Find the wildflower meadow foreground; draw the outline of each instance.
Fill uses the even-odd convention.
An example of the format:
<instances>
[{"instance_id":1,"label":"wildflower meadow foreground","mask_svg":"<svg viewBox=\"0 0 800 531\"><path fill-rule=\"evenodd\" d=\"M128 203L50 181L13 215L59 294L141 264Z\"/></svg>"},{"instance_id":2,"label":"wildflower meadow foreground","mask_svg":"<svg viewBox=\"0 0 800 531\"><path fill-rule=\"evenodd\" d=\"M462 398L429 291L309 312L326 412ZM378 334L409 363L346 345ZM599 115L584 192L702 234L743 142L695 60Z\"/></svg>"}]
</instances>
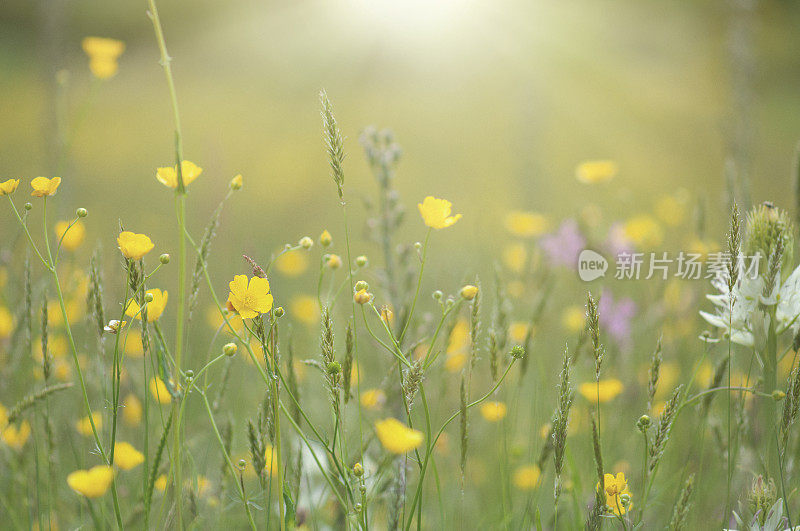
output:
<instances>
[{"instance_id":1,"label":"wildflower meadow foreground","mask_svg":"<svg viewBox=\"0 0 800 531\"><path fill-rule=\"evenodd\" d=\"M174 200L173 222L156 232L143 231L138 217L97 214L81 206L88 193L67 176L0 177L0 207L8 216L0 246L0 526L4 529L682 529L800 529L800 359L800 269L795 258L798 224L780 204L700 206L684 189L668 193L640 213L618 220L613 205L591 205L562 220L507 202L500 252L487 272L468 260L446 269L451 237L471 217L485 216L421 189L407 209L396 189L402 150L389 130L342 131L327 92L318 94L322 121L319 149L326 151L329 167L319 167L318 194L338 207L339 217L319 220L315 235L295 234L291 220L280 221L286 244L276 250L261 239L257 211L249 227L241 227L245 249L214 237L251 182L247 174L207 180L202 153L184 153L177 87L155 0L148 0L148 11L160 52L174 129L174 158L148 170L140 185ZM82 43L94 84L113 79L127 46L119 40L89 36ZM354 192L349 185L345 139L357 135L375 182L372 190ZM611 160L588 160L569 177L589 189L612 188L620 168ZM714 235L692 208L728 219L726 232ZM218 196L216 209L191 199L198 187ZM233 264L230 277L214 274L217 263ZM100 236L96 246L86 237L88 228ZM124 204L125 197L106 197L111 205ZM366 224L351 221L367 211Z\"/></svg>"}]
</instances>

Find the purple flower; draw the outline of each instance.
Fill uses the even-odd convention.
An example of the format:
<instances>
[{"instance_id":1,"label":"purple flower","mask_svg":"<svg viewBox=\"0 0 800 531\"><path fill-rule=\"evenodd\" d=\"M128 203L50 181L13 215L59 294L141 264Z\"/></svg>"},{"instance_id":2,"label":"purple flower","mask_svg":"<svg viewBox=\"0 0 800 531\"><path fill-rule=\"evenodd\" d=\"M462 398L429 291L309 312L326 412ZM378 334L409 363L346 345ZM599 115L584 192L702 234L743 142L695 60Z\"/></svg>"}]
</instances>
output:
<instances>
[{"instance_id":1,"label":"purple flower","mask_svg":"<svg viewBox=\"0 0 800 531\"><path fill-rule=\"evenodd\" d=\"M600 323L603 328L612 338L622 351L628 351L632 348L631 327L631 321L636 312L636 305L632 299L626 297L621 299L615 303L610 290L605 289L600 299L598 311Z\"/></svg>"},{"instance_id":2,"label":"purple flower","mask_svg":"<svg viewBox=\"0 0 800 531\"><path fill-rule=\"evenodd\" d=\"M629 254L634 252L635 248L633 242L626 236L623 224L619 222L615 222L610 227L605 241L604 246L616 261L619 255L625 253Z\"/></svg>"},{"instance_id":3,"label":"purple flower","mask_svg":"<svg viewBox=\"0 0 800 531\"><path fill-rule=\"evenodd\" d=\"M563 221L556 233L542 237L540 241L540 245L547 255L553 265L562 265L573 269L577 269L577 264L579 253L586 247L586 241L584 237L580 232L577 221L570 219Z\"/></svg>"}]
</instances>

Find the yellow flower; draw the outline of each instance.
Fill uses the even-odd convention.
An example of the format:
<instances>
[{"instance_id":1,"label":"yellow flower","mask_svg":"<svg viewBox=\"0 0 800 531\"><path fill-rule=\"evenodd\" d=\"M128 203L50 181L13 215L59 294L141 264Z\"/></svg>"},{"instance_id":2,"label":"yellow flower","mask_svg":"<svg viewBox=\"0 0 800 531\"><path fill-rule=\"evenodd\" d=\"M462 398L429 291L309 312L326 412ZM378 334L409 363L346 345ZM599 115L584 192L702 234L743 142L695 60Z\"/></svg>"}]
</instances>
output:
<instances>
[{"instance_id":1,"label":"yellow flower","mask_svg":"<svg viewBox=\"0 0 800 531\"><path fill-rule=\"evenodd\" d=\"M9 310L4 307L0 306L0 339L5 338L10 336L14 329L14 321L13 316Z\"/></svg>"},{"instance_id":2,"label":"yellow flower","mask_svg":"<svg viewBox=\"0 0 800 531\"><path fill-rule=\"evenodd\" d=\"M508 269L514 272L520 272L524 269L527 259L527 251L524 245L519 243L507 245L502 254L504 264L508 267Z\"/></svg>"},{"instance_id":3,"label":"yellow flower","mask_svg":"<svg viewBox=\"0 0 800 531\"><path fill-rule=\"evenodd\" d=\"M362 392L360 398L361 405L367 409L372 410L376 410L383 406L386 400L385 392L379 389L369 389Z\"/></svg>"},{"instance_id":4,"label":"yellow flower","mask_svg":"<svg viewBox=\"0 0 800 531\"><path fill-rule=\"evenodd\" d=\"M19 179L9 179L3 182L0 182L0 196L8 195L14 192L17 188L19 184Z\"/></svg>"},{"instance_id":5,"label":"yellow flower","mask_svg":"<svg viewBox=\"0 0 800 531\"><path fill-rule=\"evenodd\" d=\"M456 373L460 371L466 364L468 360L467 352L463 352L447 353L445 359L444 366L447 371L452 373Z\"/></svg>"},{"instance_id":6,"label":"yellow flower","mask_svg":"<svg viewBox=\"0 0 800 531\"><path fill-rule=\"evenodd\" d=\"M158 477L154 483L154 485L155 489L161 492L164 492L167 486L167 479L166 475L162 474L158 476Z\"/></svg>"},{"instance_id":7,"label":"yellow flower","mask_svg":"<svg viewBox=\"0 0 800 531\"><path fill-rule=\"evenodd\" d=\"M133 358L141 358L143 354L143 346L141 336L141 332L138 330L129 328L124 346L125 353Z\"/></svg>"},{"instance_id":8,"label":"yellow flower","mask_svg":"<svg viewBox=\"0 0 800 531\"><path fill-rule=\"evenodd\" d=\"M173 167L161 167L157 169L156 179L168 188L176 189L178 185L178 181L177 164ZM190 184L204 171L200 167L188 160L181 161L181 171L184 187Z\"/></svg>"},{"instance_id":9,"label":"yellow flower","mask_svg":"<svg viewBox=\"0 0 800 531\"><path fill-rule=\"evenodd\" d=\"M624 225L623 229L626 236L637 245L641 247L654 247L660 244L663 240L663 232L661 227L655 219L648 215L641 215L629 219Z\"/></svg>"},{"instance_id":10,"label":"yellow flower","mask_svg":"<svg viewBox=\"0 0 800 531\"><path fill-rule=\"evenodd\" d=\"M268 280L260 277L252 277L248 283L247 275L236 275L229 285L230 292L227 301L229 306L236 310L243 319L254 318L263 313L270 311L273 303L273 297L270 293L270 286Z\"/></svg>"},{"instance_id":11,"label":"yellow flower","mask_svg":"<svg viewBox=\"0 0 800 531\"><path fill-rule=\"evenodd\" d=\"M144 455L127 442L121 441L115 443L114 450L114 464L123 470L130 470L144 462Z\"/></svg>"},{"instance_id":12,"label":"yellow flower","mask_svg":"<svg viewBox=\"0 0 800 531\"><path fill-rule=\"evenodd\" d=\"M236 176L232 178L229 184L230 188L234 190L239 190L242 188L243 184L243 178L241 174L237 174Z\"/></svg>"},{"instance_id":13,"label":"yellow flower","mask_svg":"<svg viewBox=\"0 0 800 531\"><path fill-rule=\"evenodd\" d=\"M463 318L459 318L454 325L449 335L446 352L449 354L458 352L466 348L470 342L470 326L467 320Z\"/></svg>"},{"instance_id":14,"label":"yellow flower","mask_svg":"<svg viewBox=\"0 0 800 531\"><path fill-rule=\"evenodd\" d=\"M158 403L163 404L169 404L171 401L171 396L167 387L164 383L160 378L151 378L149 386L151 393Z\"/></svg>"},{"instance_id":15,"label":"yellow flower","mask_svg":"<svg viewBox=\"0 0 800 531\"><path fill-rule=\"evenodd\" d=\"M70 473L67 477L67 483L74 491L88 498L97 498L103 496L109 488L113 480L114 475L114 471L111 466L103 465L99 465L87 470L77 470Z\"/></svg>"},{"instance_id":16,"label":"yellow flower","mask_svg":"<svg viewBox=\"0 0 800 531\"><path fill-rule=\"evenodd\" d=\"M44 177L37 177L32 180L31 185L33 190L30 196L37 197L54 196L61 182L61 177L55 177L51 179Z\"/></svg>"},{"instance_id":17,"label":"yellow flower","mask_svg":"<svg viewBox=\"0 0 800 531\"><path fill-rule=\"evenodd\" d=\"M2 429L2 439L5 444L18 451L22 449L31 435L31 428L29 423L27 420L23 420L18 427L12 424L9 425Z\"/></svg>"},{"instance_id":18,"label":"yellow flower","mask_svg":"<svg viewBox=\"0 0 800 531\"><path fill-rule=\"evenodd\" d=\"M168 292L156 288L145 291L152 296L153 300L146 304L147 318L147 322L154 322L161 316L166 306L168 299ZM127 308L125 312L127 316L141 320L140 305L134 300L130 300Z\"/></svg>"},{"instance_id":19,"label":"yellow flower","mask_svg":"<svg viewBox=\"0 0 800 531\"><path fill-rule=\"evenodd\" d=\"M154 245L148 236L127 231L122 231L117 238L118 247L124 256L129 259L139 260L151 251L154 247Z\"/></svg>"},{"instance_id":20,"label":"yellow flower","mask_svg":"<svg viewBox=\"0 0 800 531\"><path fill-rule=\"evenodd\" d=\"M323 247L327 247L331 245L332 243L332 236L328 230L326 228L321 234L319 239L320 243Z\"/></svg>"},{"instance_id":21,"label":"yellow flower","mask_svg":"<svg viewBox=\"0 0 800 531\"><path fill-rule=\"evenodd\" d=\"M88 416L86 416L81 419L77 421L75 425L77 430L80 434L88 437L93 435L92 426ZM102 418L101 414L97 412L92 412L92 419L94 422L95 427L98 432L102 429Z\"/></svg>"},{"instance_id":22,"label":"yellow flower","mask_svg":"<svg viewBox=\"0 0 800 531\"><path fill-rule=\"evenodd\" d=\"M598 160L594 161L588 161L579 165L576 170L576 177L580 182L588 184L600 183L609 181L615 177L618 171L618 167L615 162L608 160Z\"/></svg>"},{"instance_id":23,"label":"yellow flower","mask_svg":"<svg viewBox=\"0 0 800 531\"><path fill-rule=\"evenodd\" d=\"M585 310L579 306L571 306L566 308L562 317L562 324L569 332L580 332L585 326Z\"/></svg>"},{"instance_id":24,"label":"yellow flower","mask_svg":"<svg viewBox=\"0 0 800 531\"><path fill-rule=\"evenodd\" d=\"M481 414L486 421L490 422L497 422L503 419L507 413L507 406L502 402L493 401L495 402L488 402L481 405Z\"/></svg>"},{"instance_id":25,"label":"yellow flower","mask_svg":"<svg viewBox=\"0 0 800 531\"><path fill-rule=\"evenodd\" d=\"M461 217L461 213L451 217L451 212L452 206L451 202L443 199L438 199L431 196L427 196L422 203L418 204L418 208L425 224L429 227L436 229L440 229L449 227L455 224Z\"/></svg>"},{"instance_id":26,"label":"yellow flower","mask_svg":"<svg viewBox=\"0 0 800 531\"><path fill-rule=\"evenodd\" d=\"M137 426L140 424L143 410L141 401L133 394L128 394L125 399L123 404L122 415L124 422L129 426Z\"/></svg>"},{"instance_id":27,"label":"yellow flower","mask_svg":"<svg viewBox=\"0 0 800 531\"><path fill-rule=\"evenodd\" d=\"M85 37L82 42L82 47L84 51L90 59L90 69L93 75L100 79L106 79L111 77L116 74L118 68L117 61L119 57L125 50L125 44L121 41L109 38L93 37Z\"/></svg>"},{"instance_id":28,"label":"yellow flower","mask_svg":"<svg viewBox=\"0 0 800 531\"><path fill-rule=\"evenodd\" d=\"M60 239L62 247L67 250L70 251L74 250L81 245L85 237L85 227L81 221L76 221L70 228L70 222L66 221L58 221L55 226L55 233L57 238Z\"/></svg>"},{"instance_id":29,"label":"yellow flower","mask_svg":"<svg viewBox=\"0 0 800 531\"><path fill-rule=\"evenodd\" d=\"M599 402L604 403L610 401L620 394L624 389L623 383L617 379L603 379L598 382L592 382L582 383L579 387L579 393L590 401L597 401L599 392Z\"/></svg>"},{"instance_id":30,"label":"yellow flower","mask_svg":"<svg viewBox=\"0 0 800 531\"><path fill-rule=\"evenodd\" d=\"M619 472L616 476L606 473L604 476L604 490L606 505L617 515L623 515L632 508L633 504L629 502L626 507L620 498L623 494L630 498L632 497L627 485L627 481L623 472ZM596 488L599 492L601 488L599 480Z\"/></svg>"},{"instance_id":31,"label":"yellow flower","mask_svg":"<svg viewBox=\"0 0 800 531\"><path fill-rule=\"evenodd\" d=\"M292 250L294 251L285 252L279 255L274 264L275 269L282 274L288 276L298 276L305 272L308 267L308 262L307 253L300 250Z\"/></svg>"},{"instance_id":32,"label":"yellow flower","mask_svg":"<svg viewBox=\"0 0 800 531\"><path fill-rule=\"evenodd\" d=\"M513 211L505 216L505 227L511 234L521 237L534 237L543 234L547 229L548 225L547 220L543 215L533 212Z\"/></svg>"},{"instance_id":33,"label":"yellow flower","mask_svg":"<svg viewBox=\"0 0 800 531\"><path fill-rule=\"evenodd\" d=\"M325 265L330 269L338 269L342 264L342 260L340 256L335 254L328 255Z\"/></svg>"},{"instance_id":34,"label":"yellow flower","mask_svg":"<svg viewBox=\"0 0 800 531\"><path fill-rule=\"evenodd\" d=\"M509 337L513 343L520 344L524 341L526 337L528 332L529 324L525 322L516 321L509 324Z\"/></svg>"},{"instance_id":35,"label":"yellow flower","mask_svg":"<svg viewBox=\"0 0 800 531\"><path fill-rule=\"evenodd\" d=\"M672 226L677 226L682 222L685 216L685 209L684 202L672 195L667 195L658 200L654 209L656 214L661 221L667 225Z\"/></svg>"},{"instance_id":36,"label":"yellow flower","mask_svg":"<svg viewBox=\"0 0 800 531\"><path fill-rule=\"evenodd\" d=\"M424 434L417 430L410 428L403 423L394 418L389 417L375 423L375 428L378 438L385 449L394 454L404 454L420 446L423 442L424 438Z\"/></svg>"},{"instance_id":37,"label":"yellow flower","mask_svg":"<svg viewBox=\"0 0 800 531\"><path fill-rule=\"evenodd\" d=\"M537 465L526 465L520 467L514 472L512 480L514 485L521 490L531 490L537 488L541 472Z\"/></svg>"}]
</instances>

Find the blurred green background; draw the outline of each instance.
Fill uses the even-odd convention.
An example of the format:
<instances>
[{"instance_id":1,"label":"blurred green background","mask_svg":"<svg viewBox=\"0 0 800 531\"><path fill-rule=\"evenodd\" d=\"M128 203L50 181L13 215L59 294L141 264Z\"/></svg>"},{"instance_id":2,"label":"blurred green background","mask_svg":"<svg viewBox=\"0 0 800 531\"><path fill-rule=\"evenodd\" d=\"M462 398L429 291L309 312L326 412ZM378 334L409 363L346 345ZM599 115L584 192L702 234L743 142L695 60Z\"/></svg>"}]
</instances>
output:
<instances>
[{"instance_id":1,"label":"blurred green background","mask_svg":"<svg viewBox=\"0 0 800 531\"><path fill-rule=\"evenodd\" d=\"M546 2L453 0L427 1L356 0L283 2L238 0L225 2L162 1L160 10L173 62L183 121L186 157L206 168L203 178L192 187L193 223L198 228L234 174L243 173L247 190L228 213L221 234L233 252L244 250L257 254L308 233L316 236L338 208L323 149L317 92L327 88L347 141L347 187L352 197L372 195L376 190L356 139L367 124L392 128L405 151L396 183L405 201L412 205L428 194L450 198L465 218L449 239L474 255L489 256L506 208L537 210L560 217L576 214L589 200L615 206L621 218L650 209L652 197L683 187L710 202L709 221L724 217L724 167L739 118L745 118L753 200L788 200L793 153L800 129L798 8L791 2L760 2L749 16L727 2L658 2L602 1ZM168 95L145 2L6 0L0 10L0 159L4 176L50 175L56 171L54 101L61 101L61 124L68 146L62 191L72 200L58 202L64 216L80 203L93 213L88 235L111 246L118 216L132 230L146 232L173 221L171 198L154 179L155 167L172 162L172 124ZM117 76L90 89L91 77L79 42L87 34L119 38L127 43ZM599 190L574 181L574 168L585 159L615 159L621 170L612 185ZM753 68L745 77L746 107L736 103L736 21L742 21ZM58 69L70 73L59 97L53 80ZM420 238L421 227L413 218L409 238Z\"/></svg>"}]
</instances>

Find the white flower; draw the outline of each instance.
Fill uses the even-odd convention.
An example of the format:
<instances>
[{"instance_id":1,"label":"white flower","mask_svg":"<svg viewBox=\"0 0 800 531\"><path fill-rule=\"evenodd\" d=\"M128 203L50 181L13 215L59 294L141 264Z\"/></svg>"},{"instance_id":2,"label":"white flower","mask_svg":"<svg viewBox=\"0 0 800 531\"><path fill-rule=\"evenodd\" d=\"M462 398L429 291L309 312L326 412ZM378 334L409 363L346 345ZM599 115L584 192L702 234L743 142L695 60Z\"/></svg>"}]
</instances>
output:
<instances>
[{"instance_id":1,"label":"white flower","mask_svg":"<svg viewBox=\"0 0 800 531\"><path fill-rule=\"evenodd\" d=\"M738 281L733 290L733 306L731 311L727 271L720 272L711 284L721 293L706 296L716 307L716 313L700 312L701 316L710 324L724 330L730 337L732 342L746 346L754 347L756 338L765 338L769 316L763 311L763 307L775 306L775 331L779 335L791 329L794 335L800 326L800 265L792 273L780 287L776 287L768 297L764 296L764 279L760 276L754 276L745 270L743 261L740 256Z\"/></svg>"}]
</instances>

